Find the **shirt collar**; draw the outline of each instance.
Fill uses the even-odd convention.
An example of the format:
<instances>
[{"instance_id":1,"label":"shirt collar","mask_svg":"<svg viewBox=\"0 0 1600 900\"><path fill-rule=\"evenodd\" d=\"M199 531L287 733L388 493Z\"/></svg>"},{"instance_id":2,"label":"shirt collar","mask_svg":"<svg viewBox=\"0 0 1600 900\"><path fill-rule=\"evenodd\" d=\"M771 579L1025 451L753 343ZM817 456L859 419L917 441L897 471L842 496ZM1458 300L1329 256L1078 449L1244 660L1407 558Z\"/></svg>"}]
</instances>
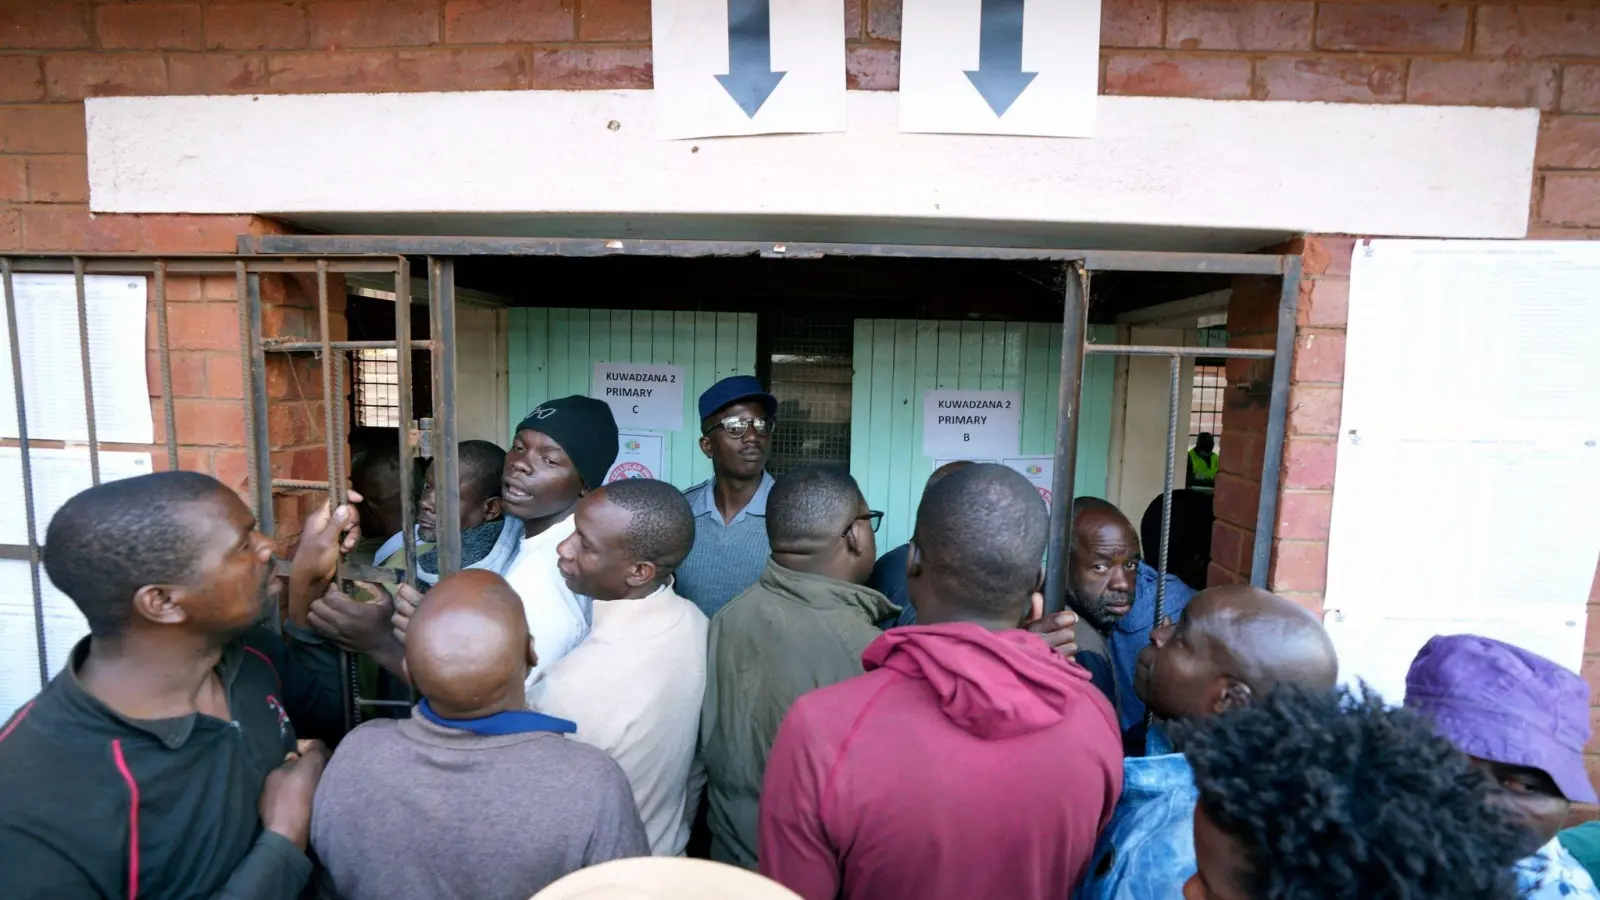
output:
<instances>
[{"instance_id":1,"label":"shirt collar","mask_svg":"<svg viewBox=\"0 0 1600 900\"><path fill-rule=\"evenodd\" d=\"M89 654L91 637L84 637L73 649L69 656L69 663L58 677L70 707L76 715L116 728L120 727L150 735L171 751L181 748L193 733L200 713L165 719L137 719L124 716L91 694L83 685L77 674ZM215 669L231 702L231 689L242 662L243 649L239 641L233 641L224 647L218 664ZM219 724L231 724L219 719Z\"/></svg>"},{"instance_id":2,"label":"shirt collar","mask_svg":"<svg viewBox=\"0 0 1600 900\"><path fill-rule=\"evenodd\" d=\"M769 473L764 470L757 490L750 501L728 525L736 523L746 514L764 517L766 513L767 500L776 479ZM715 477L704 482L693 510L695 517L720 512L715 505Z\"/></svg>"},{"instance_id":3,"label":"shirt collar","mask_svg":"<svg viewBox=\"0 0 1600 900\"><path fill-rule=\"evenodd\" d=\"M565 734L575 733L577 729L576 723L529 710L503 711L483 718L463 720L445 718L434 712L425 698L418 702L416 709L424 718L438 726L466 731L478 735L505 735L542 732Z\"/></svg>"}]
</instances>

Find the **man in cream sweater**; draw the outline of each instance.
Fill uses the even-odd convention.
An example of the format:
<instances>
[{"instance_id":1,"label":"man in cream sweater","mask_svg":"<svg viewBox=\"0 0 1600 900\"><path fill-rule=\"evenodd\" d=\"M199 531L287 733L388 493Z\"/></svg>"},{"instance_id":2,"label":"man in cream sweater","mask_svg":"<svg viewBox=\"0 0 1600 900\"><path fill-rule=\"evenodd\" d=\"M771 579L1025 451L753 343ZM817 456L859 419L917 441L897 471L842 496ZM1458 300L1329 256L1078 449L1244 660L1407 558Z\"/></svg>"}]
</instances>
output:
<instances>
[{"instance_id":1,"label":"man in cream sweater","mask_svg":"<svg viewBox=\"0 0 1600 900\"><path fill-rule=\"evenodd\" d=\"M705 776L695 760L699 720L705 687L708 620L696 606L673 591L672 573L690 551L694 535L693 515L683 495L664 481L621 480L586 495L576 508L573 532L557 548L559 570L572 594L593 597L593 625L588 637L565 657L549 666L529 692L529 706L551 715L572 718L579 723L575 738L609 752L628 777L654 856L683 854Z\"/></svg>"}]
</instances>

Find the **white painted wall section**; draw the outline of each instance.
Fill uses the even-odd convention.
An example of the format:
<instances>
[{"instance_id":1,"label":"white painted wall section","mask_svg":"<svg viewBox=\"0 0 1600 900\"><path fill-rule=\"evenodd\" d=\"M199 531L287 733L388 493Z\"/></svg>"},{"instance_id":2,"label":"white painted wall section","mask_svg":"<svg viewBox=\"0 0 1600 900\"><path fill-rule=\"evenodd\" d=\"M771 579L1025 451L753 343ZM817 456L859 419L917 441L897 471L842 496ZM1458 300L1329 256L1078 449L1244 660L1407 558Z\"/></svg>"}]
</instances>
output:
<instances>
[{"instance_id":1,"label":"white painted wall section","mask_svg":"<svg viewBox=\"0 0 1600 900\"><path fill-rule=\"evenodd\" d=\"M92 98L86 104L92 210L110 213L418 213L810 217L1146 226L1440 237L1522 237L1526 231L1538 112L1526 110L1101 97L1099 137L1090 140L899 134L895 93L851 92L846 133L670 141L656 139L650 91L611 92L502 92L208 97Z\"/></svg>"}]
</instances>

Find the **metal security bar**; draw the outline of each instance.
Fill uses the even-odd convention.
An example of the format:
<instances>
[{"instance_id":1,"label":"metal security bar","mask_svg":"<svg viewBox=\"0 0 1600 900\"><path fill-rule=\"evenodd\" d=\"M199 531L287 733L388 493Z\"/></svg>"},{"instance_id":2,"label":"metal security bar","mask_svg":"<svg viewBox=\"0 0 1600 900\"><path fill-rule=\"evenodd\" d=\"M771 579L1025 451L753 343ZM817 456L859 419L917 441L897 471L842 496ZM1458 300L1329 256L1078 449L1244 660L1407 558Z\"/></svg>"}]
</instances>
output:
<instances>
[{"instance_id":1,"label":"metal security bar","mask_svg":"<svg viewBox=\"0 0 1600 900\"><path fill-rule=\"evenodd\" d=\"M394 350L398 377L398 433L403 456L436 455L443 485L457 485L459 463L455 439L453 266L451 260L429 260L430 273L442 273L427 301L438 340L411 341L411 269L405 256L372 254L357 258L313 258L273 253L162 258L83 255L68 257L0 256L18 433L27 539L26 544L0 544L0 559L28 560L41 688L65 660L49 660L40 566L42 555L33 479L33 450L67 446L64 440L41 440L30 434L14 274L59 274L73 277L84 392L83 400L92 483L101 482L101 443L95 411L86 284L88 275L132 275L150 277L149 304L154 307L166 464L169 469L179 468L179 456L169 332L168 285L170 276L232 278L239 316L241 365L248 376L244 403L247 471L246 495L263 533L275 534L273 498L280 493L325 492L334 507L346 500L344 377L347 354L364 349ZM267 408L267 354L317 354L321 363L328 480L310 481L272 477ZM331 341L329 276L348 272L394 276L396 305L396 341ZM317 336L262 338L262 275L315 275ZM445 440L428 441L413 419L411 353L416 348L433 353L434 405L432 420ZM355 660L346 653L341 667L346 727L354 727L367 707L408 704L362 698L357 691ZM449 514L439 523L440 575L455 572L460 556L459 515ZM402 503L405 579L415 587L415 514L409 503ZM396 581L392 571L341 563L340 580ZM412 467L400 466L401 496L411 497ZM446 510L459 504L454 492L447 490ZM274 560L275 572L287 572L286 561ZM117 445L108 449L149 449L144 445Z\"/></svg>"}]
</instances>

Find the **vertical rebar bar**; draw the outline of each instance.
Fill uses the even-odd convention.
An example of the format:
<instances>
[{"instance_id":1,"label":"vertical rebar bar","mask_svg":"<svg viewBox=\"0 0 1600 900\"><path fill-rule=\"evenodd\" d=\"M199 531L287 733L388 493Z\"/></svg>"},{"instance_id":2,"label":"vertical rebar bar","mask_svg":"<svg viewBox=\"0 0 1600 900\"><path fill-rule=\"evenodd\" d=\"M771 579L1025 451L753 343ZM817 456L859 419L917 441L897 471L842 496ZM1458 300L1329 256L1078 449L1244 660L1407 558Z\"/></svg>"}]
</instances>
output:
<instances>
[{"instance_id":1,"label":"vertical rebar bar","mask_svg":"<svg viewBox=\"0 0 1600 900\"><path fill-rule=\"evenodd\" d=\"M1290 379L1295 349L1295 334L1302 265L1301 256L1285 256L1283 260L1283 268L1269 406L1256 526L1251 557L1250 583L1257 588L1267 588L1273 540L1277 518L1281 467L1285 438Z\"/></svg>"},{"instance_id":2,"label":"vertical rebar bar","mask_svg":"<svg viewBox=\"0 0 1600 900\"><path fill-rule=\"evenodd\" d=\"M324 435L327 455L328 491L328 510L330 515L347 500L342 471L343 437L339 430L336 405L343 401L338 394L343 378L336 372L342 362L342 353L336 358L331 339L327 259L317 260L316 274L317 306L322 374L324 415ZM359 721L358 663L353 654L340 650L341 692L344 730L347 734Z\"/></svg>"},{"instance_id":3,"label":"vertical rebar bar","mask_svg":"<svg viewBox=\"0 0 1600 900\"><path fill-rule=\"evenodd\" d=\"M1166 584L1169 562L1170 531L1178 428L1181 357L1175 354L1169 359L1169 414L1163 483L1161 528L1154 617L1153 622L1159 626L1164 615Z\"/></svg>"},{"instance_id":4,"label":"vertical rebar bar","mask_svg":"<svg viewBox=\"0 0 1600 900\"><path fill-rule=\"evenodd\" d=\"M412 477L416 458L412 446L413 407L412 396L411 292L409 260L403 256L398 259L395 281L395 320L398 397L398 432L400 444L400 482L402 503L402 544L404 549L405 583L416 586L415 510Z\"/></svg>"},{"instance_id":5,"label":"vertical rebar bar","mask_svg":"<svg viewBox=\"0 0 1600 900\"><path fill-rule=\"evenodd\" d=\"M86 422L92 484L97 486L101 483L100 466L100 452L94 402L94 394L86 296L85 261L80 257L73 257L73 268L80 356L84 396L84 409Z\"/></svg>"},{"instance_id":6,"label":"vertical rebar bar","mask_svg":"<svg viewBox=\"0 0 1600 900\"><path fill-rule=\"evenodd\" d=\"M267 536L275 536L275 511L271 473L270 426L267 414L267 373L265 352L262 342L262 305L261 274L249 273L246 278L247 307L241 311L243 332L241 366L248 375L249 392L245 398L248 464L256 479L252 494L259 528ZM293 359L285 359L283 365L293 365Z\"/></svg>"},{"instance_id":7,"label":"vertical rebar bar","mask_svg":"<svg viewBox=\"0 0 1600 900\"><path fill-rule=\"evenodd\" d=\"M1089 274L1080 260L1064 266L1065 282L1063 296L1062 340L1057 430L1055 443L1044 605L1047 613L1059 612L1065 604L1065 573L1071 549L1073 522L1073 501L1078 430L1080 419L1080 396L1087 331L1087 311L1089 295Z\"/></svg>"},{"instance_id":8,"label":"vertical rebar bar","mask_svg":"<svg viewBox=\"0 0 1600 900\"><path fill-rule=\"evenodd\" d=\"M154 264L154 294L157 318L158 340L158 352L163 400L163 417L168 468L174 471L179 468L179 459L177 439L175 431L175 405L173 393L169 338L166 287L166 262L158 259Z\"/></svg>"},{"instance_id":9,"label":"vertical rebar bar","mask_svg":"<svg viewBox=\"0 0 1600 900\"><path fill-rule=\"evenodd\" d=\"M242 372L251 372L252 337L252 313L246 263L240 260L235 262L235 288L234 297L239 316ZM263 492L262 485L271 481L260 465L256 452L248 452L247 457L247 495L259 524L271 505L270 488ZM256 411L248 400L244 403L245 429L248 441L256 434Z\"/></svg>"},{"instance_id":10,"label":"vertical rebar bar","mask_svg":"<svg viewBox=\"0 0 1600 900\"><path fill-rule=\"evenodd\" d=\"M32 598L41 690L48 685L49 677L45 623L40 572L40 548L37 535L36 514L32 480L30 446L19 333L18 311L16 302L12 263L9 258L0 258L0 278L3 288L14 389L28 545Z\"/></svg>"},{"instance_id":11,"label":"vertical rebar bar","mask_svg":"<svg viewBox=\"0 0 1600 900\"><path fill-rule=\"evenodd\" d=\"M460 569L460 541L459 450L455 410L456 382L455 353L455 285L453 259L430 257L430 310L432 318L431 338L433 349L433 416L437 429L433 476L437 487L437 542L440 579Z\"/></svg>"}]
</instances>

